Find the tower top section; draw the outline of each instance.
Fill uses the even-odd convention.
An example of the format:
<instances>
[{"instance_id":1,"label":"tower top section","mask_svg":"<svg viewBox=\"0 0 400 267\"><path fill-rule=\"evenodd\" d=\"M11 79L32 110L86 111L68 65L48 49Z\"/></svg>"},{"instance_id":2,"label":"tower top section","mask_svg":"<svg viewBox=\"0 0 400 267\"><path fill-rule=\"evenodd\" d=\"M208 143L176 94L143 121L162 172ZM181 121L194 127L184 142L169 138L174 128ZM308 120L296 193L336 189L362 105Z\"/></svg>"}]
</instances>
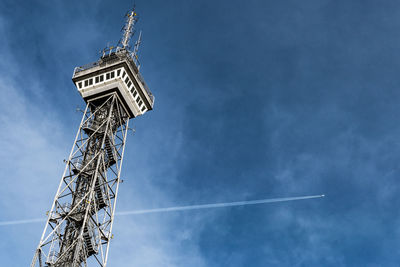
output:
<instances>
[{"instance_id":1,"label":"tower top section","mask_svg":"<svg viewBox=\"0 0 400 267\"><path fill-rule=\"evenodd\" d=\"M110 46L103 50L100 59L95 62L91 63L75 68L72 79L84 100L99 99L99 101L111 93L116 92L131 118L137 117L152 109L154 102L154 97L139 71L140 65L137 54L139 46L141 42L141 31L138 39L135 43L133 51L130 50L129 42L135 31L134 26L138 19L134 7L126 16L126 23L123 29L123 35L117 47Z\"/></svg>"},{"instance_id":2,"label":"tower top section","mask_svg":"<svg viewBox=\"0 0 400 267\"><path fill-rule=\"evenodd\" d=\"M133 34L134 36L134 26L136 23L138 19L138 17L135 11L135 7L133 7L133 9L129 12L127 13L126 18L127 16L125 27L124 25L124 30L122 39L121 44L123 49L125 49L129 50L129 42L132 36Z\"/></svg>"}]
</instances>

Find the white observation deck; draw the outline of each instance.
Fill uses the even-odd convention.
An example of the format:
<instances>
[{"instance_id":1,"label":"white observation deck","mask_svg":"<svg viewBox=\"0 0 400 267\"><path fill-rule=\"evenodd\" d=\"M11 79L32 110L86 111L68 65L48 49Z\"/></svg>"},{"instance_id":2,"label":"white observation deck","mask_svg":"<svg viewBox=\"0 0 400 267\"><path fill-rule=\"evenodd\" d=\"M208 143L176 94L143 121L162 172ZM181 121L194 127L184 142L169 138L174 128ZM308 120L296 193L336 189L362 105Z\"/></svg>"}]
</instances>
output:
<instances>
[{"instance_id":1,"label":"white observation deck","mask_svg":"<svg viewBox=\"0 0 400 267\"><path fill-rule=\"evenodd\" d=\"M117 47L116 52L111 50L105 55L104 55L96 62L75 68L72 80L83 98L86 102L89 100L101 99L105 96L116 91L130 118L133 118L142 115L148 110L152 110L154 102L154 97L147 86L138 69L129 51L123 48Z\"/></svg>"}]
</instances>

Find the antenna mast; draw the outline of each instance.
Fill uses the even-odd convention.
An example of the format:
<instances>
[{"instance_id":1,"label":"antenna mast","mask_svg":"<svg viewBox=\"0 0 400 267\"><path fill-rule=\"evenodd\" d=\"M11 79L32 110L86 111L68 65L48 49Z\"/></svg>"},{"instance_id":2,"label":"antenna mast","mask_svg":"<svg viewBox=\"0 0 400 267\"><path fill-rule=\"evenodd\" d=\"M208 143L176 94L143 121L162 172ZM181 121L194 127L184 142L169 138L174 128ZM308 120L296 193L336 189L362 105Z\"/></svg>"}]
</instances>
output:
<instances>
[{"instance_id":1,"label":"antenna mast","mask_svg":"<svg viewBox=\"0 0 400 267\"><path fill-rule=\"evenodd\" d=\"M129 42L134 33L134 26L136 23L138 19L137 15L135 11L135 7L133 7L133 8L126 16L127 18L126 23L124 27L124 31L122 39L122 48L128 50L129 48Z\"/></svg>"}]
</instances>

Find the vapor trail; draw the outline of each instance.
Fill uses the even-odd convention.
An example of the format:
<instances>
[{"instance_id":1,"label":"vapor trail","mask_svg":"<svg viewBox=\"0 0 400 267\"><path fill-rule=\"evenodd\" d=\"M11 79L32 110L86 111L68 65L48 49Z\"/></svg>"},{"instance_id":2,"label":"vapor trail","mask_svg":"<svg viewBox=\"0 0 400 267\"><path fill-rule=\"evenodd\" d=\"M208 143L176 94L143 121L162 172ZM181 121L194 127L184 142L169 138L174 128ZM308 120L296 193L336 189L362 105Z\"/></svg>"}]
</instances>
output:
<instances>
[{"instance_id":1,"label":"vapor trail","mask_svg":"<svg viewBox=\"0 0 400 267\"><path fill-rule=\"evenodd\" d=\"M117 215L121 216L126 215L142 214L153 213L167 212L178 211L193 210L202 209L217 208L237 206L253 205L258 204L263 204L277 202L293 201L297 200L301 200L324 197L326 195L315 195L313 196L291 197L287 198L283 198L263 199L259 200L243 201L223 203L206 204L198 205L182 206L162 208L139 210L137 210L120 212L116 212L116 216Z\"/></svg>"},{"instance_id":2,"label":"vapor trail","mask_svg":"<svg viewBox=\"0 0 400 267\"><path fill-rule=\"evenodd\" d=\"M207 204L197 205L181 206L162 208L151 209L137 210L117 212L116 211L115 215L121 216L141 214L155 213L166 212L180 211L191 210L205 209L238 206L252 205L279 202L283 202L309 199L318 198L324 197L326 195L314 195L312 196L291 197L287 198L278 198L255 200L234 202L220 203ZM15 225L22 224L26 224L46 221L46 219L40 218L34 219L19 220L7 221L0 221L0 226Z\"/></svg>"},{"instance_id":3,"label":"vapor trail","mask_svg":"<svg viewBox=\"0 0 400 267\"><path fill-rule=\"evenodd\" d=\"M38 222L44 222L47 220L42 218L37 218L35 219L18 220L8 221L0 221L0 226L13 225L22 224L26 224Z\"/></svg>"}]
</instances>

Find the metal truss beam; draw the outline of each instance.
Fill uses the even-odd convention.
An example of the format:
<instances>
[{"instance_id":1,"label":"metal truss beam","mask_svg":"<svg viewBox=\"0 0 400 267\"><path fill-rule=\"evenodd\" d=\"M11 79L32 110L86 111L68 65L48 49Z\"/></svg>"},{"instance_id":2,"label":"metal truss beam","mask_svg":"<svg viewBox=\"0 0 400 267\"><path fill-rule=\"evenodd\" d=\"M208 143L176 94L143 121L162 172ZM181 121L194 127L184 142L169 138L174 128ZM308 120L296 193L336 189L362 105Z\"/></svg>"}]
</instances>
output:
<instances>
[{"instance_id":1,"label":"metal truss beam","mask_svg":"<svg viewBox=\"0 0 400 267\"><path fill-rule=\"evenodd\" d=\"M48 213L47 221L39 244L30 267L78 267L91 265L106 267L110 240L112 236L112 228L119 185L121 181L120 177L128 126L129 117L116 93L112 93L106 96L88 101L77 134L55 197L51 209Z\"/></svg>"}]
</instances>

